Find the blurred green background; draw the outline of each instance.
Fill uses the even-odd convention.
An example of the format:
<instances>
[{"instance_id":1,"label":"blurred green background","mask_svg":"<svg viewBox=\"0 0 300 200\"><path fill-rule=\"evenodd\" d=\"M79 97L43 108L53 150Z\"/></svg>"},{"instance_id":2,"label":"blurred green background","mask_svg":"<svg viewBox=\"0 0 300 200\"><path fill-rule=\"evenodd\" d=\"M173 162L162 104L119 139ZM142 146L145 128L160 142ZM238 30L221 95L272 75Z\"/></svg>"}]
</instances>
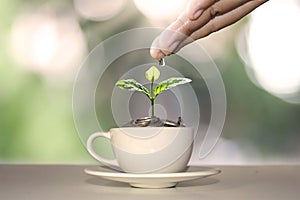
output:
<instances>
[{"instance_id":1,"label":"blurred green background","mask_svg":"<svg viewBox=\"0 0 300 200\"><path fill-rule=\"evenodd\" d=\"M103 0L47 0L43 1L31 0L2 0L0 6L0 162L19 163L81 163L94 162L86 151L77 134L72 115L72 98L73 82L82 62L87 55L98 43L115 34L132 28L147 27L165 27L171 22L186 3L186 0L171 1L129 0L107 1ZM260 12L198 42L208 50L221 72L227 93L227 116L222 136L224 147L220 146L222 153L212 158L212 162L217 163L238 163L300 163L300 108L299 104L300 72L299 52L300 40L299 28L294 26L300 19L300 5L296 1L290 0L283 3L279 0L273 0L262 7ZM284 21L281 28L272 20L277 21L273 14L282 6L292 6L287 15L288 20ZM256 20L266 23L261 28ZM266 18L260 13L270 11ZM104 150L103 154L109 154L109 150ZM239 156L232 158L237 152Z\"/></svg>"}]
</instances>

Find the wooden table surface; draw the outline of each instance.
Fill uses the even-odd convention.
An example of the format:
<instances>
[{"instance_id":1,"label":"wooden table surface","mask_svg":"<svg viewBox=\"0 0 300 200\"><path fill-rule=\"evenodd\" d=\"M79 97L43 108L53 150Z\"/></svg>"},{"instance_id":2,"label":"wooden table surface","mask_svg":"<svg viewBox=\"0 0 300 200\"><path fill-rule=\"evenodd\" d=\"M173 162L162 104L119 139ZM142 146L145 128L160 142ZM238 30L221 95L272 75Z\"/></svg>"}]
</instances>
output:
<instances>
[{"instance_id":1,"label":"wooden table surface","mask_svg":"<svg viewBox=\"0 0 300 200\"><path fill-rule=\"evenodd\" d=\"M76 200L82 199L91 200L95 199L99 200L105 199L109 200L116 199L144 200L151 199L157 200L198 199L206 199L210 200L221 199L261 200L265 199L276 200L300 200L300 165L292 166L288 165L282 166L218 166L222 171L220 174L202 179L179 183L176 188L158 189L146 189L132 188L128 184L105 180L85 174L83 170L91 166L59 165L14 165L0 164L0 200L52 200L67 199Z\"/></svg>"}]
</instances>

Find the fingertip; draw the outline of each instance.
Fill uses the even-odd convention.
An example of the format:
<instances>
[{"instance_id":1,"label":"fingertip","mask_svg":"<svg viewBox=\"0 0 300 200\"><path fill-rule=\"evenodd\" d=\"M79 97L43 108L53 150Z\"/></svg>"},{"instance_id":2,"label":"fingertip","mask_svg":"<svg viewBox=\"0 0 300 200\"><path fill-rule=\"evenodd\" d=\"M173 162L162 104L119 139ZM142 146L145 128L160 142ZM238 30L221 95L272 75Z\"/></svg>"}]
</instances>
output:
<instances>
[{"instance_id":1,"label":"fingertip","mask_svg":"<svg viewBox=\"0 0 300 200\"><path fill-rule=\"evenodd\" d=\"M150 54L154 59L159 60L165 57L166 56L161 50L152 48L150 50Z\"/></svg>"},{"instance_id":2,"label":"fingertip","mask_svg":"<svg viewBox=\"0 0 300 200\"><path fill-rule=\"evenodd\" d=\"M165 57L166 56L161 50L157 55L156 59L159 60Z\"/></svg>"},{"instance_id":3,"label":"fingertip","mask_svg":"<svg viewBox=\"0 0 300 200\"><path fill-rule=\"evenodd\" d=\"M155 38L152 43L151 46L150 50L150 54L154 59L159 60L165 57L166 55L166 53L161 49L163 48L161 43L161 39L162 41L164 37L163 38L164 34L162 32L161 35Z\"/></svg>"}]
</instances>

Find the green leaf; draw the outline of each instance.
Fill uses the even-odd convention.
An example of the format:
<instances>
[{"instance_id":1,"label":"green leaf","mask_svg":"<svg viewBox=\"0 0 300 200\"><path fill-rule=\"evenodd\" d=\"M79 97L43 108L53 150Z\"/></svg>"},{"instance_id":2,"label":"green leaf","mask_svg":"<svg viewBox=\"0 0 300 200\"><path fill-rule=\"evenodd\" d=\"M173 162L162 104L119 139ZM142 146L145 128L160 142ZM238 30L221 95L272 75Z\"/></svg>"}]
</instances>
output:
<instances>
[{"instance_id":1,"label":"green leaf","mask_svg":"<svg viewBox=\"0 0 300 200\"><path fill-rule=\"evenodd\" d=\"M156 81L159 77L160 75L160 71L154 66L153 66L148 70L146 71L145 75L148 80L152 82Z\"/></svg>"},{"instance_id":2,"label":"green leaf","mask_svg":"<svg viewBox=\"0 0 300 200\"><path fill-rule=\"evenodd\" d=\"M122 89L124 90L133 91L138 91L142 92L148 96L150 99L150 94L147 88L145 87L141 84L136 81L137 80L132 79L128 79L126 80L121 80L116 83L116 87L117 86Z\"/></svg>"},{"instance_id":3,"label":"green leaf","mask_svg":"<svg viewBox=\"0 0 300 200\"><path fill-rule=\"evenodd\" d=\"M163 92L164 91L165 91L176 86L188 83L192 81L191 79L179 77L173 77L171 78L170 78L166 80L161 82L155 87L154 94L156 96Z\"/></svg>"}]
</instances>

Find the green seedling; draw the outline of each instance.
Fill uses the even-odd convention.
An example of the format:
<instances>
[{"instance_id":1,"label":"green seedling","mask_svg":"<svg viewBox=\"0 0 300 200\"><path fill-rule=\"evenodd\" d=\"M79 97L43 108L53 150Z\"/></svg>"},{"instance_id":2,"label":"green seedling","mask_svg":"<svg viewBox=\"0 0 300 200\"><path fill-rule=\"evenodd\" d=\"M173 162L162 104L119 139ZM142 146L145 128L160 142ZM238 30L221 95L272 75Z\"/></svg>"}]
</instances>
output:
<instances>
[{"instance_id":1,"label":"green seedling","mask_svg":"<svg viewBox=\"0 0 300 200\"><path fill-rule=\"evenodd\" d=\"M152 117L155 116L154 108L155 102L156 97L163 92L176 86L188 83L192 81L191 79L180 77L172 77L159 83L154 87L154 82L158 79L160 75L160 71L154 66L151 67L151 68L146 71L145 75L146 79L150 81L150 90L144 86L140 83L133 79L119 80L115 85L124 90L133 91L138 91L143 93L147 96L151 103L152 113Z\"/></svg>"}]
</instances>

